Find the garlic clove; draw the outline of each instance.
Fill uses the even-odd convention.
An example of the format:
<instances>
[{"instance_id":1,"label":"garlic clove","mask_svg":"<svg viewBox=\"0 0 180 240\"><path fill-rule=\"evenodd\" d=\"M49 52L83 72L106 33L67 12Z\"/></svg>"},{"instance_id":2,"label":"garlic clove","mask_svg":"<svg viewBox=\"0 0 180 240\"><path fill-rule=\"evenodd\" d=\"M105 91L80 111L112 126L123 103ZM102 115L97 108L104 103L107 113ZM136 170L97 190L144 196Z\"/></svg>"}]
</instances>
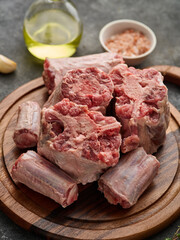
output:
<instances>
[{"instance_id":1,"label":"garlic clove","mask_svg":"<svg viewBox=\"0 0 180 240\"><path fill-rule=\"evenodd\" d=\"M16 68L17 64L13 61L6 57L2 55L0 55L0 72L3 73L9 73L13 72Z\"/></svg>"}]
</instances>

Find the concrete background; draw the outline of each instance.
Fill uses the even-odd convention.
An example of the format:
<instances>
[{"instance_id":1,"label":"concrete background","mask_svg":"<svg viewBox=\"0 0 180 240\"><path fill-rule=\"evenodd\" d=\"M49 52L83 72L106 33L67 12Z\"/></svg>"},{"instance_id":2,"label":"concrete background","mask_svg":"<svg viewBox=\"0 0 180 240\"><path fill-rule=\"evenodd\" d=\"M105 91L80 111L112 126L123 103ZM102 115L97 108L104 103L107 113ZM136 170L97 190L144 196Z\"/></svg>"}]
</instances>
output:
<instances>
[{"instance_id":1,"label":"concrete background","mask_svg":"<svg viewBox=\"0 0 180 240\"><path fill-rule=\"evenodd\" d=\"M98 35L101 28L110 21L125 18L132 19L140 21L148 25L155 33L157 37L157 47L151 56L142 64L137 67L142 68L154 65L171 65L180 66L180 0L135 0L137 1L129 0L74 0L80 14L84 27L83 37L75 56L79 56L88 54L99 53L103 51L98 40ZM0 0L0 53L16 61L18 65L17 69L14 73L7 75L0 74L0 100L20 86L40 76L42 72L42 65L37 63L27 50L24 44L22 31L23 27L23 20L25 12L29 6L34 1L30 0ZM23 230L11 221L4 213L0 212L0 239L14 240L15 239L21 240L25 239L29 240L34 239L44 239L44 238ZM147 239L159 240L163 240L167 237L171 237L180 224L180 219L177 219L174 223L164 230L156 235ZM174 84L167 83L169 91L169 99L180 111L180 88Z\"/></svg>"}]
</instances>

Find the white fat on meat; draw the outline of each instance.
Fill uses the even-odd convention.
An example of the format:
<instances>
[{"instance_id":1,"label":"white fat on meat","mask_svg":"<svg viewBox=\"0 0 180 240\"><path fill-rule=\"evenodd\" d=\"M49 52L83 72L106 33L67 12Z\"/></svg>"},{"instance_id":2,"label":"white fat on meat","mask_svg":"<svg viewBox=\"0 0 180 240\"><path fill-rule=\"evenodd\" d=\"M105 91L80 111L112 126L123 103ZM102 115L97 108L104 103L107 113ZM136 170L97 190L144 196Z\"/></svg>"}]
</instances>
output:
<instances>
[{"instance_id":1,"label":"white fat on meat","mask_svg":"<svg viewBox=\"0 0 180 240\"><path fill-rule=\"evenodd\" d=\"M122 140L121 151L125 153L137 148L139 146L143 146L147 153L152 153L156 152L159 147L164 143L166 134L166 130L168 126L170 117L170 113L168 99L167 89L163 82L163 77L160 72L152 68L142 70L133 68L128 66L124 64L119 64L111 70L110 75L115 87L114 93L116 98L115 108L115 112L117 117L122 125L121 133L122 135Z\"/></svg>"},{"instance_id":2,"label":"white fat on meat","mask_svg":"<svg viewBox=\"0 0 180 240\"><path fill-rule=\"evenodd\" d=\"M102 53L90 55L79 57L61 58L55 59L46 58L44 64L44 69L43 74L42 74L45 85L47 88L50 95L56 87L62 80L63 76L70 70L82 68L96 67L107 73L115 66L120 63L124 63L124 61L121 55L116 53L105 52L107 53Z\"/></svg>"},{"instance_id":3,"label":"white fat on meat","mask_svg":"<svg viewBox=\"0 0 180 240\"><path fill-rule=\"evenodd\" d=\"M106 117L102 115L102 113L88 110L87 106L79 105L72 102L67 99L63 99L62 101L51 107L42 109L41 133L38 145L38 153L56 164L65 171L79 183L85 184L89 182L92 182L98 179L100 174L107 168L116 165L119 159L119 152L121 141L120 130L121 124L113 117Z\"/></svg>"}]
</instances>

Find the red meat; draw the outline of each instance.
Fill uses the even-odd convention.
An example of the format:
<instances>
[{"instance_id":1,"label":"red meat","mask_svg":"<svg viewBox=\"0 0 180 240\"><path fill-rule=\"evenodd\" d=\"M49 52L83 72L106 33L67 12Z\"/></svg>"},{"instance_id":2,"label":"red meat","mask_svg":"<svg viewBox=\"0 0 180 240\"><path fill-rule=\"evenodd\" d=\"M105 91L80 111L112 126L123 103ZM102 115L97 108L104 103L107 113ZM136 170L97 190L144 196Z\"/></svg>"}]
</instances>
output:
<instances>
[{"instance_id":1,"label":"red meat","mask_svg":"<svg viewBox=\"0 0 180 240\"><path fill-rule=\"evenodd\" d=\"M52 59L46 58L44 64L43 79L50 95L56 87L61 81L63 77L66 73L67 71L75 69L91 67L97 67L101 69L103 71L108 73L112 68L118 64L123 63L124 63L122 56L116 53L99 53L101 54L96 54L80 57L62 58L56 59Z\"/></svg>"},{"instance_id":2,"label":"red meat","mask_svg":"<svg viewBox=\"0 0 180 240\"><path fill-rule=\"evenodd\" d=\"M18 116L16 125L13 137L15 143L17 147L21 148L25 148L32 147L36 146L39 137L40 125L40 120L41 110L38 103L30 101L21 104L18 109Z\"/></svg>"},{"instance_id":3,"label":"red meat","mask_svg":"<svg viewBox=\"0 0 180 240\"><path fill-rule=\"evenodd\" d=\"M45 157L56 164L65 171L79 183L85 184L97 180L101 172L108 167L116 165L119 159L119 150L121 142L120 129L120 123L118 123L114 117L106 117L102 115L102 113L95 111L89 111L87 106L78 105L66 99L49 108L44 108L42 111L42 126L38 148L38 152Z\"/></svg>"},{"instance_id":4,"label":"red meat","mask_svg":"<svg viewBox=\"0 0 180 240\"><path fill-rule=\"evenodd\" d=\"M12 169L12 178L24 184L33 190L42 194L49 197L60 204L65 207L73 203L77 199L78 193L78 189L77 185L73 179L72 179L64 172L62 170L33 151L27 151L27 153L23 153L16 161Z\"/></svg>"},{"instance_id":5,"label":"red meat","mask_svg":"<svg viewBox=\"0 0 180 240\"><path fill-rule=\"evenodd\" d=\"M124 64L120 64L112 69L110 75L113 81L115 88L115 93L116 99L115 110L117 118L119 119L122 125L122 139L121 151L125 153L134 149L139 146L143 146L147 153L153 153L157 151L158 147L162 145L165 139L166 133L167 128L169 123L170 115L167 92L167 89L163 83L163 78L161 73L152 68L141 70L130 67Z\"/></svg>"},{"instance_id":6,"label":"red meat","mask_svg":"<svg viewBox=\"0 0 180 240\"><path fill-rule=\"evenodd\" d=\"M140 147L122 156L119 162L115 167L111 168L104 173L99 180L99 190L103 192L107 200L112 204L117 205L118 203L124 208L128 208L132 206L136 203L138 199L145 190L151 183L156 175L158 171L160 164L156 158L151 155L147 155L143 148Z\"/></svg>"},{"instance_id":7,"label":"red meat","mask_svg":"<svg viewBox=\"0 0 180 240\"><path fill-rule=\"evenodd\" d=\"M99 110L103 113L106 113L106 108L112 98L112 94L114 90L114 86L111 79L106 73L99 69L94 67L90 67L92 68L78 69L72 70L67 72L63 78L61 82L56 88L49 98L45 105L47 107L54 105L58 102L62 100L63 98L67 98L71 101L81 105L87 105L89 109L94 110Z\"/></svg>"}]
</instances>

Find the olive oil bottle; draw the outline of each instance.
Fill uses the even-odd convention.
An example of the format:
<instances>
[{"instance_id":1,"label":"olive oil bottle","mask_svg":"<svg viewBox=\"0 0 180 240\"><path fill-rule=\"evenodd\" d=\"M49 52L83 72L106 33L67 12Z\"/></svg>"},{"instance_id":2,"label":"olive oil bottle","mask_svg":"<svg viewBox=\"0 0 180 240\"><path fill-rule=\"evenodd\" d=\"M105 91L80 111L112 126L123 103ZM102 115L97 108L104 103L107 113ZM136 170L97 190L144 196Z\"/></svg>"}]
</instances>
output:
<instances>
[{"instance_id":1,"label":"olive oil bottle","mask_svg":"<svg viewBox=\"0 0 180 240\"><path fill-rule=\"evenodd\" d=\"M27 48L32 55L39 59L43 60L47 57L51 58L68 57L74 54L79 43L81 39L82 33L82 24L79 18L77 11L70 1L60 0L41 0L32 4L30 8L26 14L24 21L24 27L23 31L24 33L24 37Z\"/></svg>"}]
</instances>

